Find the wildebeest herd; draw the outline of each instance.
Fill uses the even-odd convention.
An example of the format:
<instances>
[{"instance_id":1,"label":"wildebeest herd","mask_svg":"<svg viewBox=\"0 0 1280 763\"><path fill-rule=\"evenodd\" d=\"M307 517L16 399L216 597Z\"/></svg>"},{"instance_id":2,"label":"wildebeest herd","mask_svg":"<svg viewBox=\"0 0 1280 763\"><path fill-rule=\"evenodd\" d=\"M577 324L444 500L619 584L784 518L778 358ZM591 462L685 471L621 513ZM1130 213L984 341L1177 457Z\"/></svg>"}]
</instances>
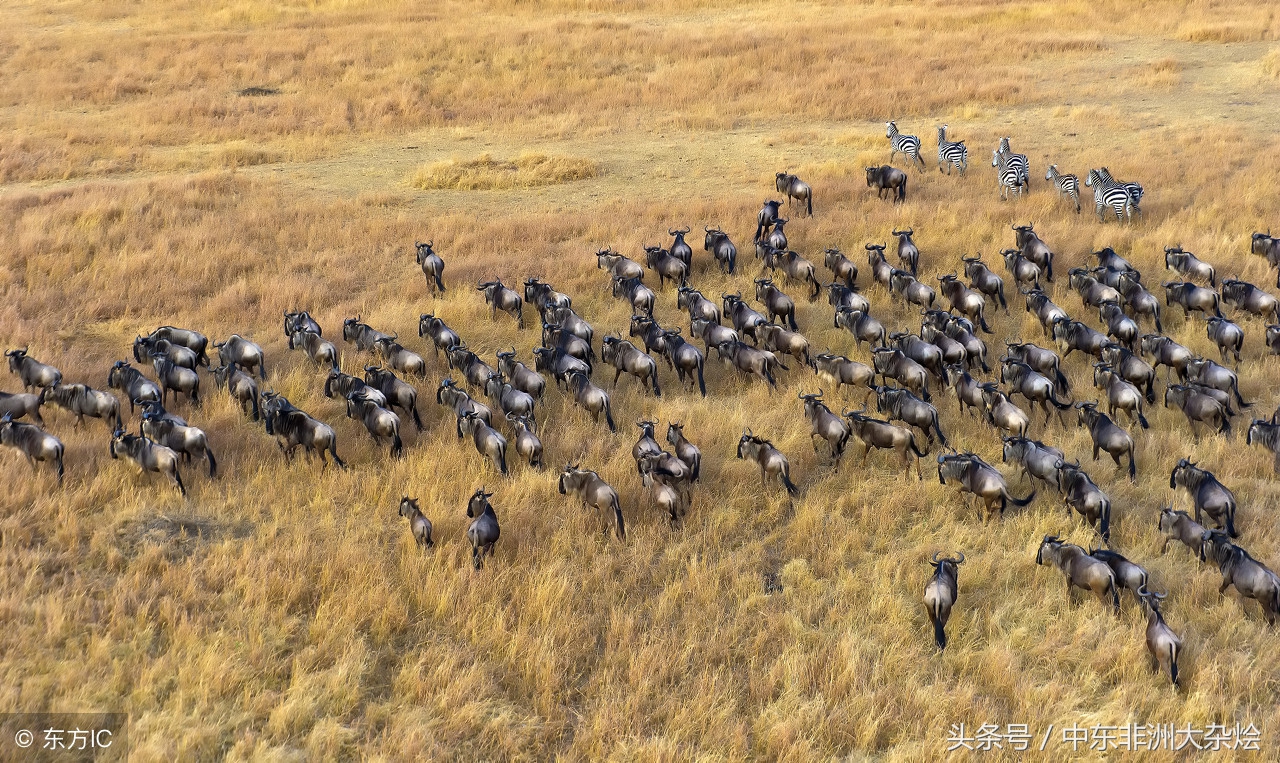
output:
<instances>
[{"instance_id":1,"label":"wildebeest herd","mask_svg":"<svg viewBox=\"0 0 1280 763\"><path fill-rule=\"evenodd\" d=\"M1034 561L1060 569L1069 589L1085 588L1118 613L1124 589L1145 607L1152 660L1177 682L1181 641L1160 613L1165 594L1153 591L1147 572L1112 546L1112 500L1075 458L1028 435L1037 416L1088 431L1094 461L1104 452L1134 480L1143 462L1132 428L1148 429L1146 407L1156 404L1159 367L1165 368L1162 404L1183 412L1193 435L1231 436L1233 419L1246 407L1237 376L1246 330L1227 317L1264 319L1267 350L1280 353L1280 304L1273 295L1236 278L1219 278L1214 267L1176 244L1165 249L1166 268L1184 280L1163 283L1163 301L1148 289L1139 271L1109 247L1094 253L1096 266L1067 268L1067 283L1081 302L1080 320L1055 303L1045 285L1054 283L1054 250L1030 224L1012 226L1011 246L1001 252L1003 277L979 256L964 256L933 286L918 279L922 257L913 229L893 230L897 268L886 259L887 243L865 244L871 284L859 283L860 267L836 247L824 249L825 284L815 264L789 247L780 202L770 200L758 212L753 243L760 271L751 291L708 297L691 284L697 265L686 228L668 229L670 246L644 246L644 265L606 247L594 253L608 290L630 308L630 324L600 337L566 294L531 276L519 292L495 278L477 284L492 320L505 312L522 331L530 308L541 318L539 343L523 361L516 346L482 359L443 318L420 314L418 334L435 363L355 316L343 320L341 342L377 358L358 376L343 372L339 347L306 310L283 311L286 344L324 372L323 395L346 401L346 413L395 459L405 456L402 415L423 431L417 388L442 364L435 402L453 414L453 430L504 476L516 461L544 470L538 415L553 388L613 434L619 429L610 392L625 374L647 395L709 394L706 367L710 354L731 373L776 388L780 374L807 366L819 384L846 398L848 388L864 393L863 407L832 409L823 390L798 394L815 452L825 452L835 472L852 441L865 467L871 450L881 450L923 480L921 461L937 449L936 477L978 501L983 523L1050 490L1097 532L1098 548L1083 548L1047 534ZM334 429L267 387L267 356L258 344L236 333L217 343L195 330L163 326L133 341L134 364L119 359L106 372L107 391L64 381L62 372L19 348L6 351L10 372L21 379L24 393L0 393L0 442L65 476L62 442L43 428L42 406L49 404L73 413L78 428L86 417L102 419L110 429L109 454L167 478L185 497L182 464L204 460L210 480L217 477L217 462L206 433L166 408L183 404L199 409L209 379L274 439L287 462L298 451L345 469ZM1236 542L1242 531L1234 492L1188 457L1174 463L1168 484L1189 494L1195 515L1164 506L1156 521L1160 533L1220 569L1226 587L1258 601L1270 626L1280 611L1280 579ZM704 458L678 421L669 422L661 443L656 420L642 419L632 452L639 481L674 527L689 513ZM1019 498L1001 471L975 453L952 450L934 401L944 390L954 395L962 415L977 415L1003 441L1003 460L1033 487ZM604 530L626 539L622 493L593 470L571 462L558 472L558 491L600 514ZM812 347L797 319L791 285L811 304L826 292L833 327L850 332L854 350L869 344L867 362ZM735 456L758 467L762 486L776 482L790 497L801 493L787 457L772 441L747 429L738 442ZM923 600L941 650L965 555L938 555ZM1005 337L999 356L991 355L989 312L1007 311L1015 289L1042 327L1047 346ZM473 563L480 569L500 538L499 516L482 486L466 504ZM1163 334L1162 312L1177 304L1187 316L1201 316L1222 363L1202 357ZM1099 204L1131 217L1143 195L1140 185L1115 181L1105 169L1089 173ZM890 330L873 314L869 291L878 287L891 299L920 310L919 330ZM720 227L704 226L707 264L731 279L741 270L737 247ZM1004 191L1019 194L1027 187L1027 163L1003 140L993 156ZM445 261L430 242L417 242L414 253L430 292L445 294ZM406 495L397 507L419 547L434 548L433 526L417 499ZM1269 449L1280 474L1280 411L1248 425L1246 443ZM793 174L777 173L776 188L813 215L813 189ZM1077 351L1092 363L1093 391L1072 390L1063 369ZM889 166L867 169L869 183L905 196L906 174ZM939 168L967 170L965 145L947 140L939 129ZM1254 232L1249 250L1280 269L1280 239ZM888 123L891 147L922 167L918 140ZM660 299L668 299L689 318L689 327L660 325L653 312ZM1047 177L1079 206L1077 182L1053 166ZM128 432L117 393L141 413L138 433ZM663 364L677 384L660 382Z\"/></svg>"}]
</instances>

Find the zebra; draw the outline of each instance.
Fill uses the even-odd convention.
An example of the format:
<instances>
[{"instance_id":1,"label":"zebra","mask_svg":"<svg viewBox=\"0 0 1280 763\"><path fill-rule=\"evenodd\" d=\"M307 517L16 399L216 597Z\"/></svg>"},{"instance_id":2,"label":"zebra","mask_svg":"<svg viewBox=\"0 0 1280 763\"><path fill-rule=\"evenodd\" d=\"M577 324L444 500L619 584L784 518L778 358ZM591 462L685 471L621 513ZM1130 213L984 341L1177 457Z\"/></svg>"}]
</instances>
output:
<instances>
[{"instance_id":1,"label":"zebra","mask_svg":"<svg viewBox=\"0 0 1280 763\"><path fill-rule=\"evenodd\" d=\"M952 167L957 168L962 176L967 171L967 149L963 141L951 142L946 140L946 131L949 127L945 124L938 128L938 170L942 171L944 164L949 175Z\"/></svg>"},{"instance_id":2,"label":"zebra","mask_svg":"<svg viewBox=\"0 0 1280 763\"><path fill-rule=\"evenodd\" d=\"M1074 201L1077 214L1081 211L1078 176L1071 174L1064 174L1059 172L1056 165L1049 165L1045 180L1053 182L1058 189L1060 196L1065 195Z\"/></svg>"},{"instance_id":3,"label":"zebra","mask_svg":"<svg viewBox=\"0 0 1280 763\"><path fill-rule=\"evenodd\" d=\"M993 160L992 164L998 168L998 175L1000 184L1001 198L1007 200L1010 191L1014 191L1021 197L1026 180L1019 170L1009 162L1009 157L997 150L993 152Z\"/></svg>"},{"instance_id":4,"label":"zebra","mask_svg":"<svg viewBox=\"0 0 1280 763\"><path fill-rule=\"evenodd\" d=\"M1118 223L1122 218L1132 219L1133 203L1131 194L1125 186L1113 180L1104 180L1099 170L1091 169L1086 181L1086 185L1093 188L1097 215L1100 221L1105 222L1104 209L1109 207L1115 213Z\"/></svg>"},{"instance_id":5,"label":"zebra","mask_svg":"<svg viewBox=\"0 0 1280 763\"><path fill-rule=\"evenodd\" d=\"M1010 139L1007 137L1002 137L999 143L998 152L1007 156L1007 162L1009 166L1016 168L1019 172L1022 183L1027 186L1029 191L1029 165L1026 155L1013 153L1010 146ZM992 166L997 166L994 162Z\"/></svg>"},{"instance_id":6,"label":"zebra","mask_svg":"<svg viewBox=\"0 0 1280 763\"><path fill-rule=\"evenodd\" d=\"M1143 188L1140 184L1132 182L1122 182L1115 179L1106 167L1099 168L1099 175L1102 180L1115 183L1125 188L1129 193L1131 200L1131 206L1134 212L1141 214L1141 210L1139 204L1145 192Z\"/></svg>"},{"instance_id":7,"label":"zebra","mask_svg":"<svg viewBox=\"0 0 1280 763\"><path fill-rule=\"evenodd\" d=\"M890 162L892 162L896 153L901 152L910 159L919 164L919 170L923 171L925 165L920 155L920 141L918 137L913 135L906 135L899 132L894 121L888 121L886 136L891 140L891 153Z\"/></svg>"}]
</instances>

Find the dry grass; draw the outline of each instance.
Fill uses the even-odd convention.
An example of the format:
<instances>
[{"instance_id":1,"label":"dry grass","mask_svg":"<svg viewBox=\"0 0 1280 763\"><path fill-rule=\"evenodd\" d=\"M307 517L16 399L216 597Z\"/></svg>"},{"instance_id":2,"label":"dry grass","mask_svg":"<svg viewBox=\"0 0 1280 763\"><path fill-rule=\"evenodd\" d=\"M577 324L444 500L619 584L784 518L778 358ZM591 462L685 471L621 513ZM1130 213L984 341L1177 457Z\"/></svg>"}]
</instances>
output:
<instances>
[{"instance_id":1,"label":"dry grass","mask_svg":"<svg viewBox=\"0 0 1280 763\"><path fill-rule=\"evenodd\" d=\"M677 225L723 224L744 252L741 275L719 276L695 241L695 284L710 294L751 288L750 230L776 169L797 171L814 185L816 216L787 226L794 248L812 258L833 244L852 254L898 225L915 227L927 280L954 269L962 252L996 253L1015 222L1033 221L1069 268L1110 244L1159 283L1164 245L1179 242L1229 274L1272 285L1265 263L1247 254L1248 233L1280 221L1272 180L1280 170L1275 79L1254 83L1268 46L1179 42L1182 24L1217 24L1212 4L1003 3L773 7L670 2L613 7L446 4L429 12L380 3L236 4L205 12L168 4L4 7L0 46L11 76L1 80L0 214L7 224L0 274L0 336L99 388L136 333L163 323L194 326L218 340L239 331L265 346L272 387L335 428L348 472L283 463L272 441L216 391L202 409L176 408L209 433L223 474L216 482L188 468L189 500L110 459L101 422L74 431L69 415L51 414L49 426L67 444L67 487L0 452L8 489L0 502L0 706L17 710L128 710L134 760L213 759L944 759L949 724L1256 723L1267 758L1280 745L1280 646L1253 603L1216 595L1219 575L1176 548L1161 556L1154 513L1169 500L1168 468L1190 452L1237 491L1244 546L1277 569L1280 495L1267 455L1237 435L1191 445L1182 415L1156 407L1138 441L1139 483L1089 458L1086 432L1037 420L1033 434L1082 459L1116 504L1116 546L1149 567L1187 646L1182 694L1147 672L1142 619L1130 602L1118 619L1087 600L1069 605L1058 573L1034 565L1037 538L1057 532L1083 544L1095 539L1050 496L985 527L949 486L906 478L881 455L834 471L811 448L795 395L818 385L806 369L789 371L774 394L710 362L706 401L682 389L664 368L661 401L624 379L613 394L620 433L611 437L553 389L542 411L548 465L580 460L620 488L629 525L626 543L601 537L599 520L558 495L553 471L496 476L454 429L430 392L448 370L436 360L419 392L425 431L406 430L407 458L392 462L320 387L323 374L285 347L279 311L306 306L337 342L342 318L358 314L431 357L414 332L420 312L440 314L486 357L514 344L526 360L538 337L488 313L471 285L480 278L542 276L567 293L600 333L625 329L630 311L607 294L591 253L604 244L634 255ZM985 154L1003 134L1033 162L1080 174L1102 164L1147 186L1144 221L1119 227L1071 211L1035 176L1028 199L1000 203ZM673 531L649 505L628 453L639 417L680 420L704 452L704 481L685 526ZM474 192L412 189L414 170L452 157L519 156L525 152L597 162L609 171L571 184ZM859 168L887 160L882 123L891 116L931 147L938 123L971 147L969 177L911 173L908 203L894 208L868 193ZM936 654L919 600L932 552L954 548L968 553L947 653ZM792 504L732 455L744 425L770 437L789 457L803 494ZM464 500L481 483L492 489L504 536L484 572L470 570ZM1264 354L1261 322L1249 319L1242 389L1260 416L1273 410L1279 361ZM957 445L999 462L998 439L938 394L944 428ZM815 345L869 359L831 325L829 307L800 300L799 324ZM394 508L403 493L417 496L436 526L437 550L418 553ZM428 297L410 244L431 237L446 260L447 295ZM1120 59L1181 62L1181 83L1154 89ZM993 320L996 335L1040 339L1039 327L1017 300ZM1212 354L1201 323L1168 312L1166 332L1198 352ZM918 315L866 289L889 328L917 327ZM1066 363L1077 397L1090 398L1088 362L1074 356ZM1261 3L1238 12L1273 40L1277 23ZM1060 280L1054 299L1083 320L1095 319ZM670 287L659 296L658 321L683 326ZM340 342L348 372L371 360ZM278 95L238 96L247 86L278 88Z\"/></svg>"},{"instance_id":2,"label":"dry grass","mask_svg":"<svg viewBox=\"0 0 1280 763\"><path fill-rule=\"evenodd\" d=\"M598 165L594 160L566 157L551 157L540 154L525 153L512 160L495 159L486 154L471 160L453 159L424 166L415 172L410 182L416 188L427 190L499 190L522 189L561 184L595 177L599 171Z\"/></svg>"}]
</instances>

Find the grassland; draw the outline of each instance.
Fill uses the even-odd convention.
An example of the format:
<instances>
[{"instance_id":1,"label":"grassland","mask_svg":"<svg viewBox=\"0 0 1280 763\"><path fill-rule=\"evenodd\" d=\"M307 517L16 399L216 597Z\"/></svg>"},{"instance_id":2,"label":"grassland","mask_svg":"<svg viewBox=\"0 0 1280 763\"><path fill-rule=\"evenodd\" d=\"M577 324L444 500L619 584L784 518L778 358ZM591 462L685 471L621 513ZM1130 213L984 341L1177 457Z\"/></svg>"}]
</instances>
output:
<instances>
[{"instance_id":1,"label":"grassland","mask_svg":"<svg viewBox=\"0 0 1280 763\"><path fill-rule=\"evenodd\" d=\"M557 495L554 472L493 475L432 399L442 362L420 389L426 431L407 434L408 457L393 462L320 391L322 374L285 346L281 310L307 307L332 336L350 315L411 340L419 313L440 314L485 356L514 344L525 359L538 337L488 313L471 284L486 277L550 279L601 332L626 327L628 310L608 295L591 251L606 245L632 255L676 225L722 224L744 252L744 274L725 279L696 250L695 284L709 294L750 288L753 217L779 169L797 172L814 186L816 216L788 226L794 248L810 257L834 244L853 254L897 224L915 227L927 278L953 270L964 252L992 255L1011 240L1010 223L1032 221L1068 267L1110 244L1158 284L1163 246L1179 242L1228 274L1273 285L1263 261L1246 253L1249 231L1280 227L1278 13L1267 3L1120 3L740 4L673 0L653 3L439 3L425 10L388 3L9 3L0 10L0 220L0 338L99 388L136 333L166 323L253 337L267 349L271 387L336 428L348 472L284 465L272 441L219 394L186 416L210 433L223 475L216 482L188 469L189 500L109 459L105 426L53 414L49 427L68 445L66 489L10 452L0 456L7 487L0 508L0 709L127 710L135 759L942 759L949 724L1251 723L1264 730L1262 759L1280 746L1280 640L1234 592L1218 599L1219 575L1178 548L1161 557L1156 508L1172 499L1167 470L1190 453L1238 493L1244 546L1278 568L1277 486L1268 454L1233 436L1192 444L1182 414L1157 408L1139 439L1137 485L1101 461L1088 467L1116 504L1115 542L1170 592L1165 615L1186 643L1182 693L1147 671L1143 619L1130 602L1119 619L1087 600L1068 605L1059 574L1033 564L1039 538L1053 532L1085 545L1094 538L1049 495L989 526L936 479L907 480L881 456L834 472L811 448L795 394L818 386L807 370L791 370L775 395L711 363L706 401L662 377L669 394L656 401L625 379L613 396L621 433L611 437L554 391L543 410L549 465L582 462L620 488L630 529L625 544L602 537L599 520ZM1072 212L1034 175L1029 198L1002 204L984 153L1006 134L1040 174L1048 162L1077 173L1102 164L1147 186L1144 221L1121 227ZM685 527L673 531L648 503L630 459L634 419L680 420L704 453L704 479ZM867 193L861 167L888 159L882 123L891 117L931 147L936 124L971 146L969 177L911 174L908 203L894 208ZM498 182L414 184L420 169L531 154L590 163L591 176L556 184ZM948 651L936 654L919 600L934 550L967 552ZM804 494L791 503L732 455L743 426L770 437L789 457ZM491 489L504 532L495 560L481 573L470 570L464 500L481 483ZM1280 362L1264 355L1261 322L1248 319L1243 394L1269 415ZM939 395L944 429L961 446L999 462L998 438ZM401 494L417 495L437 528L437 550L420 554L394 510ZM814 344L861 358L821 304L801 304L799 323ZM432 299L413 263L412 241L430 238L446 259L447 296ZM1088 435L1073 426L1036 424L1033 434L1088 462ZM1201 323L1170 312L1165 331L1198 352L1212 354ZM1017 299L995 322L996 336L1041 337ZM915 326L918 317L869 289L874 309L891 328ZM1073 356L1066 366L1078 395L1088 396L1089 365ZM659 322L681 325L670 290L659 297ZM1054 299L1079 318L1089 315L1060 281ZM368 360L344 345L348 371ZM766 596L764 576L777 575L783 590Z\"/></svg>"}]
</instances>

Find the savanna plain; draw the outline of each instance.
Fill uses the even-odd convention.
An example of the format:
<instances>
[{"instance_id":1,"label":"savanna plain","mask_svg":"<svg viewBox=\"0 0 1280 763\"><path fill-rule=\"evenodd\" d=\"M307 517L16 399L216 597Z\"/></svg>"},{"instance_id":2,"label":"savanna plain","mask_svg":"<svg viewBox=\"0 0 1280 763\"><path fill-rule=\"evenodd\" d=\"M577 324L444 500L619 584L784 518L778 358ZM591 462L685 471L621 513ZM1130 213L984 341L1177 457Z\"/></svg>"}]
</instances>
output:
<instances>
[{"instance_id":1,"label":"savanna plain","mask_svg":"<svg viewBox=\"0 0 1280 763\"><path fill-rule=\"evenodd\" d=\"M129 712L133 759L938 760L952 724L1090 725L1251 723L1261 730L1259 760L1280 756L1280 633L1181 546L1160 554L1159 506L1191 507L1167 485L1173 463L1189 455L1236 491L1243 547L1280 569L1280 495L1269 452L1245 446L1246 410L1228 436L1193 437L1181 412L1153 406L1137 439L1136 484L1105 459L1090 462L1090 436L1071 419L1035 422L1030 433L1081 460L1115 504L1114 545L1148 568L1184 645L1182 690L1148 669L1144 616L1127 593L1119 617L1084 595L1069 603L1060 572L1034 564L1044 534L1096 546L1098 538L1050 492L988 524L926 462L923 482L880 453L833 468L812 446L797 394L821 387L810 370L792 362L775 393L709 358L705 400L662 367L660 400L626 377L613 392L614 436L553 387L539 409L547 470L518 463L502 478L454 430L453 413L435 404L435 385L450 372L415 331L420 313L440 315L485 359L513 346L528 364L540 333L489 315L475 283L538 276L566 294L599 335L628 328L630 307L612 297L592 253L607 246L637 259L676 226L695 230L693 284L709 296L752 289L754 217L779 171L796 172L814 187L814 217L791 213L790 247L813 260L835 245L855 259L874 312L890 330L918 330L920 316L871 285L862 246L913 226L926 283L980 252L994 265L1015 224L1031 223L1057 254L1059 273L1111 245L1160 290L1164 247L1179 243L1228 274L1274 290L1275 274L1248 249L1252 230L1280 230L1280 11L1270 2L719 3L715 2L139 3L5 2L0 11L0 339L99 389L137 335L165 324L252 338L266 349L269 387L335 428L347 471L282 458L272 440L203 375L204 406L169 406L209 433L220 476L184 467L189 497L109 456L109 427L46 408L47 427L66 443L66 486L10 449L0 455L0 709ZM374 358L341 341L342 319L358 316L428 357L427 379L418 383L423 432L405 421L406 457L394 461L321 388L325 373L285 345L280 314L309 309L355 374ZM641 487L630 453L640 418L680 422L705 457L685 522L672 529ZM1142 217L1132 224L1098 223L1087 188L1079 215L1042 180L1048 163L1081 176L1098 165L1146 186ZM910 171L907 202L894 206L865 187L863 167L888 162L887 120L922 138L928 171ZM569 461L597 471L621 492L628 538L605 536L601 519L557 493L557 472ZM933 553L966 553L946 651L936 650L921 598ZM1263 418L1276 408L1280 361L1265 352L1262 321L1246 317L1241 391ZM733 454L746 426L787 454L801 494L793 500ZM465 501L481 485L492 492L503 535L484 570L472 570ZM786 284L812 346L870 361L831 320L831 307ZM1030 194L1001 202L987 153L1003 135L1031 160ZM1000 464L999 435L935 394L952 445ZM990 314L993 357L1007 337L1047 343L1010 285L1009 311ZM724 277L701 248L702 225L721 225L739 246L741 273ZM941 175L931 161L940 124L970 147L968 175ZM416 496L435 527L436 548L423 553L396 512L402 495ZM414 262L414 240L431 240L446 262L444 296L432 296ZM1165 333L1215 359L1201 320L1166 311ZM1094 400L1090 363L1075 354L1064 363L1076 400ZM689 332L670 285L659 292L655 318ZM1098 324L1061 277L1049 292L1074 317ZM862 406L861 394L825 390L832 408ZM1174 759L1168 752L1110 753L1115 759ZM1081 756L1052 743L1041 758ZM1015 495L1031 490L1006 468Z\"/></svg>"}]
</instances>

